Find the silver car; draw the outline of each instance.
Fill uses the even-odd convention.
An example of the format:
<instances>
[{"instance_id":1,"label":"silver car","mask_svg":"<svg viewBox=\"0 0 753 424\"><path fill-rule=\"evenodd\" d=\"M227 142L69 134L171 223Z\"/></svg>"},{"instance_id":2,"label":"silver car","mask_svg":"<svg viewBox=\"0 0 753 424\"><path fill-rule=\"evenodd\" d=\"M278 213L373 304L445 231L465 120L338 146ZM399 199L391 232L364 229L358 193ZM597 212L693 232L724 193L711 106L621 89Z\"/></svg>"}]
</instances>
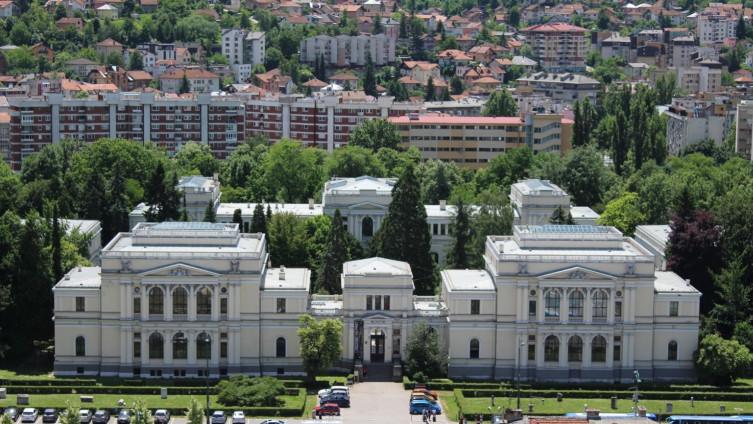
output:
<instances>
[{"instance_id":1,"label":"silver car","mask_svg":"<svg viewBox=\"0 0 753 424\"><path fill-rule=\"evenodd\" d=\"M219 410L213 412L211 418L211 424L225 424L227 418L224 412L225 411L219 411Z\"/></svg>"},{"instance_id":2,"label":"silver car","mask_svg":"<svg viewBox=\"0 0 753 424\"><path fill-rule=\"evenodd\" d=\"M26 408L22 411L21 416L21 422L24 423L33 423L37 420L38 414L38 413L37 409L33 408Z\"/></svg>"}]
</instances>

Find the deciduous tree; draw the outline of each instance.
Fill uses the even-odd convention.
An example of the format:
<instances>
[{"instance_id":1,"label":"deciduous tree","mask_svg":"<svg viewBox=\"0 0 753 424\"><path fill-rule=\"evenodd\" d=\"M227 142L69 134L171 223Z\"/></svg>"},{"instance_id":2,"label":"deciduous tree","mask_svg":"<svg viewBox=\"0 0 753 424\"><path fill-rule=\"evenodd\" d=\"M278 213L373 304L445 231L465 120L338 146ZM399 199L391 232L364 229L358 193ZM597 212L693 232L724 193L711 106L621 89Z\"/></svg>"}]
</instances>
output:
<instances>
[{"instance_id":1,"label":"deciduous tree","mask_svg":"<svg viewBox=\"0 0 753 424\"><path fill-rule=\"evenodd\" d=\"M299 327L298 332L300 348L300 354L303 361L303 365L308 377L309 381L313 381L316 375L332 367L340 358L342 353L341 340L341 336L343 328L342 322L338 319L320 319L318 320L307 314L303 314L299 319Z\"/></svg>"}]
</instances>

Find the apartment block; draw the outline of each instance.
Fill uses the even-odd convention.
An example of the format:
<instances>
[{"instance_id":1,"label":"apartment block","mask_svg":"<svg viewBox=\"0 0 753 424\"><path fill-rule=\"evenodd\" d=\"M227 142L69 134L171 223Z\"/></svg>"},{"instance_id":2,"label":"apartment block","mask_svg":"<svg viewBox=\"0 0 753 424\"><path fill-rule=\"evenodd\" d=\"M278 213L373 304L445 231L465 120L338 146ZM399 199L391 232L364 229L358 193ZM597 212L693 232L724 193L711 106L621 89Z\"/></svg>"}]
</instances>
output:
<instances>
[{"instance_id":1,"label":"apartment block","mask_svg":"<svg viewBox=\"0 0 753 424\"><path fill-rule=\"evenodd\" d=\"M314 64L318 57L323 57L325 65L337 67L364 66L369 55L374 65L382 66L395 62L395 40L383 34L376 34L370 35L362 34L353 36L349 35L330 36L322 35L303 39L300 44L300 59L302 63Z\"/></svg>"},{"instance_id":2,"label":"apartment block","mask_svg":"<svg viewBox=\"0 0 753 424\"><path fill-rule=\"evenodd\" d=\"M264 32L249 31L241 29L225 29L222 33L222 54L227 58L235 77L236 82L244 82L248 80L251 75L254 66L258 64L263 64L265 60L265 51L266 37Z\"/></svg>"},{"instance_id":3,"label":"apartment block","mask_svg":"<svg viewBox=\"0 0 753 424\"><path fill-rule=\"evenodd\" d=\"M541 66L546 70L552 72L580 72L585 70L585 59L587 55L587 46L585 37L587 30L581 27L565 23L548 23L529 27L523 30L526 37L526 41L534 51L534 55L540 59Z\"/></svg>"},{"instance_id":4,"label":"apartment block","mask_svg":"<svg viewBox=\"0 0 753 424\"><path fill-rule=\"evenodd\" d=\"M411 113L406 116L390 118L390 122L397 126L404 147L416 147L421 153L423 159L436 159L454 163L469 168L480 168L495 157L510 149L525 146L531 147L534 151L563 152L569 148L569 142L572 135L572 121L564 119L559 115L530 114L525 117L487 117L455 116Z\"/></svg>"},{"instance_id":5,"label":"apartment block","mask_svg":"<svg viewBox=\"0 0 753 424\"><path fill-rule=\"evenodd\" d=\"M197 68L192 68L188 69L173 69L160 75L159 78L161 90L170 93L179 93L184 77L188 80L190 92L195 93L207 93L219 91L220 87L220 77L216 74L206 70Z\"/></svg>"},{"instance_id":6,"label":"apartment block","mask_svg":"<svg viewBox=\"0 0 753 424\"><path fill-rule=\"evenodd\" d=\"M718 3L711 3L708 7L698 14L696 21L696 34L699 39L701 45L708 45L722 43L729 38L736 38L736 28L740 13L742 13L742 4L729 5Z\"/></svg>"},{"instance_id":7,"label":"apartment block","mask_svg":"<svg viewBox=\"0 0 753 424\"><path fill-rule=\"evenodd\" d=\"M516 80L517 84L516 93L534 93L542 95L556 101L564 101L571 102L577 100L589 99L593 105L595 104L600 88L600 81L587 76L573 73L555 73L539 72Z\"/></svg>"},{"instance_id":8,"label":"apartment block","mask_svg":"<svg viewBox=\"0 0 753 424\"><path fill-rule=\"evenodd\" d=\"M753 101L749 100L741 100L738 105L736 116L736 135L735 152L741 155L749 160L753 160Z\"/></svg>"},{"instance_id":9,"label":"apartment block","mask_svg":"<svg viewBox=\"0 0 753 424\"><path fill-rule=\"evenodd\" d=\"M67 98L59 94L50 94L38 97L9 97L10 117L9 154L11 168L20 170L23 159L47 145L70 139L93 142L101 138L123 138L138 141L151 141L171 154L177 152L183 144L192 141L208 144L216 157L223 158L233 151L239 139L243 140L245 125L245 107L238 98L206 95L188 97L158 96L152 93L113 93L81 99Z\"/></svg>"},{"instance_id":10,"label":"apartment block","mask_svg":"<svg viewBox=\"0 0 753 424\"><path fill-rule=\"evenodd\" d=\"M673 69L677 74L677 87L690 93L713 92L721 91L722 64L717 61L706 59L694 62L693 66L685 67L677 67Z\"/></svg>"},{"instance_id":11,"label":"apartment block","mask_svg":"<svg viewBox=\"0 0 753 424\"><path fill-rule=\"evenodd\" d=\"M714 96L713 98L683 97L674 99L672 103L664 114L668 117L667 126L667 144L668 152L673 155L678 155L687 147L710 138L718 145L722 145L734 121L734 114L730 112L730 99Z\"/></svg>"}]
</instances>

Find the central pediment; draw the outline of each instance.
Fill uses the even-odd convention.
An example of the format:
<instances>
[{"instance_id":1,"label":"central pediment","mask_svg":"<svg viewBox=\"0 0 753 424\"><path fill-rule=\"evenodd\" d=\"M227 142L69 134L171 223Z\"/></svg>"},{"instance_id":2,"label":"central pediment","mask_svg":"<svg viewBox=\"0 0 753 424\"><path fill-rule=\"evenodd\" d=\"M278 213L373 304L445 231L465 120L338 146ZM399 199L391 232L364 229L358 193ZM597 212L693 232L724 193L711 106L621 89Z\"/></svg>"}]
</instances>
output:
<instances>
[{"instance_id":1,"label":"central pediment","mask_svg":"<svg viewBox=\"0 0 753 424\"><path fill-rule=\"evenodd\" d=\"M185 277L189 276L196 277L219 277L221 274L206 269L183 263L176 263L169 265L160 267L145 271L139 274L142 277Z\"/></svg>"},{"instance_id":2,"label":"central pediment","mask_svg":"<svg viewBox=\"0 0 753 424\"><path fill-rule=\"evenodd\" d=\"M546 274L539 277L543 280L601 280L599 281L608 280L617 280L615 276L588 268L576 266Z\"/></svg>"},{"instance_id":3,"label":"central pediment","mask_svg":"<svg viewBox=\"0 0 753 424\"><path fill-rule=\"evenodd\" d=\"M347 209L351 211L364 210L373 210L375 209L384 210L388 209L388 205L379 204L371 202L363 202L351 205Z\"/></svg>"}]
</instances>

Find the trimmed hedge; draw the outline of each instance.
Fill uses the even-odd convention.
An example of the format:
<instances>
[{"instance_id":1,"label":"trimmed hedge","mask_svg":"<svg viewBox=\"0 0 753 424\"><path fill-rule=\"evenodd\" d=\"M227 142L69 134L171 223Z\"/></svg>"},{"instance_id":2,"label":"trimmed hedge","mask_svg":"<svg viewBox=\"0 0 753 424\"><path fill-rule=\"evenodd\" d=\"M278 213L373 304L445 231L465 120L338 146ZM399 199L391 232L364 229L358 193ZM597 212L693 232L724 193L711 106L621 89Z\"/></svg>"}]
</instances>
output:
<instances>
[{"instance_id":1,"label":"trimmed hedge","mask_svg":"<svg viewBox=\"0 0 753 424\"><path fill-rule=\"evenodd\" d=\"M46 387L6 386L7 394L36 394L40 395L53 394L81 394L85 395L92 394L159 395L161 394L161 387L115 386L68 386ZM165 386L168 390L168 395L206 395L206 387L175 387ZM299 390L303 390L303 387L288 387L286 384L286 395L297 395ZM216 395L218 391L215 386L210 386L209 391L211 395Z\"/></svg>"},{"instance_id":2,"label":"trimmed hedge","mask_svg":"<svg viewBox=\"0 0 753 424\"><path fill-rule=\"evenodd\" d=\"M640 398L646 400L688 400L692 397L697 401L728 401L753 402L753 393L706 392L655 391L648 391L640 390ZM555 398L559 392L566 398L587 399L607 399L613 396L620 398L632 398L634 392L621 390L539 390L525 389L521 391L521 397ZM498 397L516 397L515 389L501 390L456 389L455 392L461 392L464 397L473 398L479 397L484 398L493 396Z\"/></svg>"}]
</instances>

